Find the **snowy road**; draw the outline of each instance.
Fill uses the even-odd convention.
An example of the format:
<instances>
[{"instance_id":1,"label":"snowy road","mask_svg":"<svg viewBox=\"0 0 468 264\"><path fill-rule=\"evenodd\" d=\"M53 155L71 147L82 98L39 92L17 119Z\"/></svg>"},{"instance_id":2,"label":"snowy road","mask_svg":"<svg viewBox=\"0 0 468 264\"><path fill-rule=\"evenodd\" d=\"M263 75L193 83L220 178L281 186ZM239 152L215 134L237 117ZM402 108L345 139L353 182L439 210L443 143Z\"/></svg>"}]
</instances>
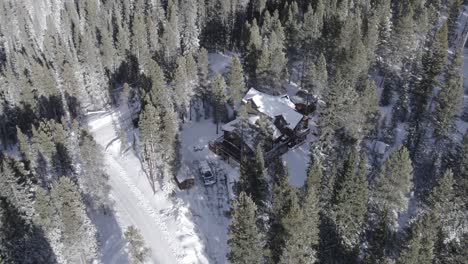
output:
<instances>
[{"instance_id":1,"label":"snowy road","mask_svg":"<svg viewBox=\"0 0 468 264\"><path fill-rule=\"evenodd\" d=\"M120 154L120 140L116 139L117 129L122 112L113 112L112 115L108 113L95 115L88 118L88 125L95 139L105 150L106 169L110 177L111 196L114 203L114 209L118 226L114 228L114 233L119 231L123 233L129 225L133 225L139 229L147 245L152 251L152 258L150 263L173 264L186 264L225 263L225 246L218 252L219 244L225 244L225 235L227 228L226 221L216 227L208 222L203 223L207 228L200 228L198 220L213 209L202 210L198 205L198 200L203 194L202 189L192 190L188 193L176 191L174 196L169 197L161 191L153 192L141 167L141 163L132 150L128 151L124 154ZM102 247L103 263L115 264L126 263L120 251L122 240L116 242L114 235L107 232L100 242L106 245ZM99 221L98 225L106 225L106 221ZM219 233L223 234L221 242L218 238ZM218 243L210 244L211 240L218 240ZM110 229L106 227L97 228L103 230ZM129 115L124 111L123 116Z\"/></svg>"},{"instance_id":2,"label":"snowy road","mask_svg":"<svg viewBox=\"0 0 468 264\"><path fill-rule=\"evenodd\" d=\"M179 259L176 255L175 246L167 239L168 235L162 222L158 217L151 205L145 200L143 194L135 185L127 175L127 169L122 167L122 161L117 159L111 152L113 148L109 148L105 156L105 159L108 173L110 177L109 183L111 187L111 195L115 203L115 210L120 222L129 225L134 225L140 230L145 240L152 250L152 259L154 263L179 263ZM115 136L111 115L105 115L90 123L91 130L97 142L105 149ZM135 172L139 172L136 165ZM122 223L121 228L125 228Z\"/></svg>"}]
</instances>

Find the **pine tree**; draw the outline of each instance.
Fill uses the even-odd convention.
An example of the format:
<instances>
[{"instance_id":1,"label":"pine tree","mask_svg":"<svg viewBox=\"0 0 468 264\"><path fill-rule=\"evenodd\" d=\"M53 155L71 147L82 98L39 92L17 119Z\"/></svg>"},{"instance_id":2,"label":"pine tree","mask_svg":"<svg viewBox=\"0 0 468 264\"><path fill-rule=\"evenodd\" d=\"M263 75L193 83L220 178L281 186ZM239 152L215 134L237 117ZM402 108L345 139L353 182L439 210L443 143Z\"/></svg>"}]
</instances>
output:
<instances>
[{"instance_id":1,"label":"pine tree","mask_svg":"<svg viewBox=\"0 0 468 264\"><path fill-rule=\"evenodd\" d=\"M462 6L462 1L458 0L454 0L451 4L449 10L449 15L447 20L449 37L450 42L452 43L454 42L457 35L457 21L459 16L460 10L461 4Z\"/></svg>"},{"instance_id":2,"label":"pine tree","mask_svg":"<svg viewBox=\"0 0 468 264\"><path fill-rule=\"evenodd\" d=\"M140 115L138 127L140 128L140 138L142 153L146 164L148 168L149 178L154 193L155 191L155 185L158 178L158 161L160 161L160 154L162 150L160 146L162 142L160 131L158 131L158 124L162 123L160 116L155 107L151 104L147 104L143 110Z\"/></svg>"},{"instance_id":3,"label":"pine tree","mask_svg":"<svg viewBox=\"0 0 468 264\"><path fill-rule=\"evenodd\" d=\"M434 121L435 128L435 132L438 138L448 136L453 126L453 122L461 107L463 102L463 77L461 76L462 60L462 51L458 50L455 55L454 61L450 65L447 71L445 78L446 81L437 99L437 103L434 115L435 123Z\"/></svg>"},{"instance_id":4,"label":"pine tree","mask_svg":"<svg viewBox=\"0 0 468 264\"><path fill-rule=\"evenodd\" d=\"M255 80L256 78L257 63L260 59L259 58L262 53L259 52L262 48L262 39L260 34L260 30L257 24L257 20L254 19L249 27L249 34L248 41L246 45L246 54L245 56L246 60L247 72L251 79Z\"/></svg>"},{"instance_id":5,"label":"pine tree","mask_svg":"<svg viewBox=\"0 0 468 264\"><path fill-rule=\"evenodd\" d=\"M196 61L195 60L192 54L194 53L190 53L185 56L186 60L186 69L188 81L191 89L189 90L195 90L195 88L199 86L198 70Z\"/></svg>"},{"instance_id":6,"label":"pine tree","mask_svg":"<svg viewBox=\"0 0 468 264\"><path fill-rule=\"evenodd\" d=\"M145 59L149 57L149 52L147 40L147 32L145 26L144 15L134 15L132 23L132 32L133 34L131 39L132 41L132 49L135 55L144 70L144 64ZM137 0L135 3L135 14L145 14L145 4L144 0Z\"/></svg>"},{"instance_id":7,"label":"pine tree","mask_svg":"<svg viewBox=\"0 0 468 264\"><path fill-rule=\"evenodd\" d=\"M19 148L21 156L26 167L26 169L29 169L29 166L31 162L31 158L32 150L30 146L28 137L24 134L23 133L19 127L17 126L16 128L18 141L19 143Z\"/></svg>"},{"instance_id":8,"label":"pine tree","mask_svg":"<svg viewBox=\"0 0 468 264\"><path fill-rule=\"evenodd\" d=\"M129 253L131 259L131 263L139 264L140 263L146 263L146 262L149 258L151 254L151 250L145 245L145 242L140 232L137 228L133 226L128 226L124 234L125 238L126 239L128 243Z\"/></svg>"},{"instance_id":9,"label":"pine tree","mask_svg":"<svg viewBox=\"0 0 468 264\"><path fill-rule=\"evenodd\" d=\"M105 170L105 165L103 156L97 144L89 133L85 131L82 131L80 137L80 143L79 141L83 174L79 181L81 187L83 191L90 200L88 202L93 205L94 209L104 209L108 207L110 202L109 197L110 188L108 184L108 176Z\"/></svg>"},{"instance_id":10,"label":"pine tree","mask_svg":"<svg viewBox=\"0 0 468 264\"><path fill-rule=\"evenodd\" d=\"M378 121L379 117L378 106L377 90L375 82L371 80L366 80L360 93L361 111L363 119L362 118L364 132L368 132L374 130L376 126L375 125Z\"/></svg>"},{"instance_id":11,"label":"pine tree","mask_svg":"<svg viewBox=\"0 0 468 264\"><path fill-rule=\"evenodd\" d=\"M403 249L397 262L399 264L409 264L418 263L419 253L421 246L421 227L419 223L416 223L411 229L411 237L406 248Z\"/></svg>"},{"instance_id":12,"label":"pine tree","mask_svg":"<svg viewBox=\"0 0 468 264\"><path fill-rule=\"evenodd\" d=\"M199 40L200 30L197 24L197 13L198 6L196 2L188 0L180 1L181 5L180 9L181 17L181 47L184 54L188 54L197 50L199 46Z\"/></svg>"},{"instance_id":13,"label":"pine tree","mask_svg":"<svg viewBox=\"0 0 468 264\"><path fill-rule=\"evenodd\" d=\"M82 260L91 261L97 258L97 243L95 235L95 228L86 214L85 207L78 189L78 186L66 177L60 177L59 181L52 190L52 196L56 204L60 217L60 221L62 233L62 239L64 247L64 255L69 262L78 262Z\"/></svg>"},{"instance_id":14,"label":"pine tree","mask_svg":"<svg viewBox=\"0 0 468 264\"><path fill-rule=\"evenodd\" d=\"M315 159L310 166L308 172L305 188L305 193L304 197L302 201L302 207L304 219L304 223L303 224L306 238L305 243L308 247L307 252L308 256L307 258L313 262L316 257L316 249L318 245L319 235L318 237L319 231L318 227L319 225L319 199L318 194L319 186L322 176L320 165Z\"/></svg>"},{"instance_id":15,"label":"pine tree","mask_svg":"<svg viewBox=\"0 0 468 264\"><path fill-rule=\"evenodd\" d=\"M297 5L297 4L294 0L293 2L289 4L288 9L287 18L285 23L286 41L286 45L289 51L293 51L291 52L296 53L298 52L297 48L297 44L299 41L299 27L298 23L299 11Z\"/></svg>"},{"instance_id":16,"label":"pine tree","mask_svg":"<svg viewBox=\"0 0 468 264\"><path fill-rule=\"evenodd\" d=\"M224 78L219 74L218 74L213 77L211 83L213 94L213 113L214 121L216 124L216 132L218 135L219 129L219 123L225 120L226 114L227 114L226 103L227 100L226 95L226 84Z\"/></svg>"},{"instance_id":17,"label":"pine tree","mask_svg":"<svg viewBox=\"0 0 468 264\"><path fill-rule=\"evenodd\" d=\"M269 189L267 175L267 170L265 166L264 154L263 147L263 143L258 143L256 149L254 164L254 173L255 171L254 177L253 188L254 192L253 193L252 198L256 203L257 205L261 206L268 201L269 195Z\"/></svg>"},{"instance_id":18,"label":"pine tree","mask_svg":"<svg viewBox=\"0 0 468 264\"><path fill-rule=\"evenodd\" d=\"M304 215L298 203L298 199L295 193L293 193L286 210L284 216L281 221L285 231L284 246L279 263L283 264L292 263L297 263L304 264L313 262L315 258L311 255L309 242L305 227L303 223L311 219L304 219Z\"/></svg>"},{"instance_id":19,"label":"pine tree","mask_svg":"<svg viewBox=\"0 0 468 264\"><path fill-rule=\"evenodd\" d=\"M448 211L452 206L454 195L453 189L454 181L452 170L448 169L437 182L436 186L432 190L427 200L428 206L434 211L436 216L445 217L448 215Z\"/></svg>"},{"instance_id":20,"label":"pine tree","mask_svg":"<svg viewBox=\"0 0 468 264\"><path fill-rule=\"evenodd\" d=\"M410 58L415 47L414 44L415 43L414 38L415 38L414 29L415 26L413 21L414 11L411 4L406 4L406 6L400 7L396 16L394 30L392 31L391 44L392 49L391 54L391 58L390 63L402 66L404 61Z\"/></svg>"},{"instance_id":21,"label":"pine tree","mask_svg":"<svg viewBox=\"0 0 468 264\"><path fill-rule=\"evenodd\" d=\"M315 43L321 35L321 30L319 27L319 16L314 16L314 11L311 5L309 5L304 15L300 38L301 38L302 47L307 57L311 55L312 50L315 46Z\"/></svg>"},{"instance_id":22,"label":"pine tree","mask_svg":"<svg viewBox=\"0 0 468 264\"><path fill-rule=\"evenodd\" d=\"M392 152L389 157L384 163L377 178L374 193L375 201L381 208L388 208L394 222L398 214L405 212L408 208L408 204L409 194L412 188L413 170L412 163L410 159L408 150L404 147L401 146Z\"/></svg>"},{"instance_id":23,"label":"pine tree","mask_svg":"<svg viewBox=\"0 0 468 264\"><path fill-rule=\"evenodd\" d=\"M348 248L353 249L358 246L361 233L367 211L368 187L365 173L366 171L365 167L366 165L365 157L362 157L359 166L359 170L357 174L355 170L356 164L355 150L351 152L345 165L343 174L338 182L336 196L334 204L334 215L336 227L344 245Z\"/></svg>"},{"instance_id":24,"label":"pine tree","mask_svg":"<svg viewBox=\"0 0 468 264\"><path fill-rule=\"evenodd\" d=\"M184 121L186 114L188 106L189 107L192 94L191 86L188 80L186 66L186 61L184 57L179 57L177 60L177 66L172 85L174 90L174 96L178 99L174 100L177 110L179 113L182 121Z\"/></svg>"},{"instance_id":25,"label":"pine tree","mask_svg":"<svg viewBox=\"0 0 468 264\"><path fill-rule=\"evenodd\" d=\"M180 49L180 38L179 25L178 12L177 1L169 0L167 7L167 21L164 25L162 37L161 41L162 45L162 56L166 65L170 66L175 63L176 58L179 53Z\"/></svg>"},{"instance_id":26,"label":"pine tree","mask_svg":"<svg viewBox=\"0 0 468 264\"><path fill-rule=\"evenodd\" d=\"M199 79L199 88L197 92L197 96L203 101L205 108L206 110L207 108L207 104L209 96L211 96L210 91L209 78L208 76L209 72L209 68L208 53L206 49L202 48L199 51L197 58L198 77ZM206 116L207 110L205 113L205 118L207 118L207 114Z\"/></svg>"},{"instance_id":27,"label":"pine tree","mask_svg":"<svg viewBox=\"0 0 468 264\"><path fill-rule=\"evenodd\" d=\"M432 214L430 213L424 215L414 223L411 229L411 234L410 239L406 248L404 248L397 262L399 264L428 263L432 263L434 258L433 254L436 236L436 233L434 227L434 219Z\"/></svg>"},{"instance_id":28,"label":"pine tree","mask_svg":"<svg viewBox=\"0 0 468 264\"><path fill-rule=\"evenodd\" d=\"M0 169L0 197L4 197L4 199L8 199L8 203L16 209L19 216L29 222L32 218L34 213L34 209L32 205L33 199L31 191L32 187L32 183L28 179L22 170L22 164L10 159L6 159L3 161L3 165Z\"/></svg>"},{"instance_id":29,"label":"pine tree","mask_svg":"<svg viewBox=\"0 0 468 264\"><path fill-rule=\"evenodd\" d=\"M230 250L228 257L230 263L237 263L241 264L248 263L262 263L262 242L256 224L257 217L256 212L257 208L255 204L247 194L242 191L235 202L234 201L233 208L232 221L229 230L229 238L228 243Z\"/></svg>"},{"instance_id":30,"label":"pine tree","mask_svg":"<svg viewBox=\"0 0 468 264\"><path fill-rule=\"evenodd\" d=\"M378 29L378 41L376 53L378 63L381 68L388 66L389 57L391 52L391 34L392 26L390 18L391 13L390 12L390 2L385 0L382 9L382 15L379 22Z\"/></svg>"},{"instance_id":31,"label":"pine tree","mask_svg":"<svg viewBox=\"0 0 468 264\"><path fill-rule=\"evenodd\" d=\"M269 241L268 243L271 254L271 258L275 263L279 261L282 254L282 251L285 244L285 239L286 231L283 224L283 219L285 218L294 195L295 190L289 185L288 180L289 176L287 170L281 160L277 160L275 164L274 174L275 174L274 178L275 182L273 187L271 216L272 222L269 234Z\"/></svg>"},{"instance_id":32,"label":"pine tree","mask_svg":"<svg viewBox=\"0 0 468 264\"><path fill-rule=\"evenodd\" d=\"M269 84L270 84L269 80L270 74L270 52L266 44L266 42L265 41L262 47L262 50L255 65L256 65L255 75L256 77L256 83L258 87L259 88L263 91L269 91L270 89Z\"/></svg>"},{"instance_id":33,"label":"pine tree","mask_svg":"<svg viewBox=\"0 0 468 264\"><path fill-rule=\"evenodd\" d=\"M52 229L57 227L57 211L47 191L40 187L36 191L35 195L36 195L35 199L34 206L36 212L35 221L45 232L47 234L51 233Z\"/></svg>"},{"instance_id":34,"label":"pine tree","mask_svg":"<svg viewBox=\"0 0 468 264\"><path fill-rule=\"evenodd\" d=\"M246 90L246 87L244 79L244 75L241 62L237 56L233 56L231 62L229 74L227 80L227 84L230 90L231 97L231 101L234 108L236 108L240 105L242 97Z\"/></svg>"},{"instance_id":35,"label":"pine tree","mask_svg":"<svg viewBox=\"0 0 468 264\"><path fill-rule=\"evenodd\" d=\"M268 81L265 82L273 89L273 94L282 94L282 80L286 79L287 75L287 71L286 67L287 63L287 59L284 52L284 46L283 41L279 38L275 32L272 32L270 36L269 43L269 47L270 51L269 54L269 58ZM263 65L259 63L258 68Z\"/></svg>"},{"instance_id":36,"label":"pine tree","mask_svg":"<svg viewBox=\"0 0 468 264\"><path fill-rule=\"evenodd\" d=\"M389 244L391 240L391 232L389 229L390 224L389 219L388 211L385 207L384 209L378 211L376 227L371 231L372 237L369 241L370 257L371 263L381 263L385 260L387 249L388 251Z\"/></svg>"},{"instance_id":37,"label":"pine tree","mask_svg":"<svg viewBox=\"0 0 468 264\"><path fill-rule=\"evenodd\" d=\"M447 58L448 40L448 28L447 23L444 23L438 31L434 39L430 42L427 50L424 55L422 59L424 73L428 79L432 80L438 76L441 72L443 67L446 63Z\"/></svg>"}]
</instances>

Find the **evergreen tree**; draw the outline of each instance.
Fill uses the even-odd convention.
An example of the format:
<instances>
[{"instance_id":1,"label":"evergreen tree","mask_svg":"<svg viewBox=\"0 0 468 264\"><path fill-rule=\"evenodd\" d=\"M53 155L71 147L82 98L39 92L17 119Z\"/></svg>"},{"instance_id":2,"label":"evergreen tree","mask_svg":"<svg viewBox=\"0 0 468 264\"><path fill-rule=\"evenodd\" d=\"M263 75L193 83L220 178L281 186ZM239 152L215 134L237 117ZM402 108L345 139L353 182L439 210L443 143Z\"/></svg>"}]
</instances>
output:
<instances>
[{"instance_id":1,"label":"evergreen tree","mask_svg":"<svg viewBox=\"0 0 468 264\"><path fill-rule=\"evenodd\" d=\"M163 150L159 147L162 143L162 138L157 125L162 123L160 116L155 107L151 104L147 104L141 113L138 126L140 129L140 141L142 145L142 153L146 164L148 168L149 178L154 193L156 191L155 186L158 176L158 162L160 162L160 152Z\"/></svg>"},{"instance_id":2,"label":"evergreen tree","mask_svg":"<svg viewBox=\"0 0 468 264\"><path fill-rule=\"evenodd\" d=\"M403 66L404 62L410 58L415 47L414 42L415 37L414 30L415 27L413 19L414 13L413 7L409 4L405 3L406 4L401 4L395 19L394 27L392 32L391 43L390 47L392 48L391 54L391 58L390 62L399 66Z\"/></svg>"},{"instance_id":3,"label":"evergreen tree","mask_svg":"<svg viewBox=\"0 0 468 264\"><path fill-rule=\"evenodd\" d=\"M21 156L26 167L26 169L29 169L29 165L31 161L31 157L32 151L30 146L28 137L24 134L22 132L20 128L18 127L16 127L18 141L19 143L19 148Z\"/></svg>"},{"instance_id":4,"label":"evergreen tree","mask_svg":"<svg viewBox=\"0 0 468 264\"><path fill-rule=\"evenodd\" d=\"M199 40L200 30L197 24L198 5L196 1L184 0L185 1L180 1L181 5L180 9L181 15L181 47L184 54L188 54L197 50L199 46Z\"/></svg>"},{"instance_id":5,"label":"evergreen tree","mask_svg":"<svg viewBox=\"0 0 468 264\"><path fill-rule=\"evenodd\" d=\"M78 189L77 185L71 181L68 177L60 177L59 181L52 190L52 196L56 204L60 217L60 221L62 233L62 239L64 247L63 253L67 260L71 262L79 262L82 260L91 261L97 258L97 241L95 235L95 228L86 214L85 207Z\"/></svg>"},{"instance_id":6,"label":"evergreen tree","mask_svg":"<svg viewBox=\"0 0 468 264\"><path fill-rule=\"evenodd\" d=\"M459 15L461 6L463 1L459 0L453 0L451 4L449 10L449 15L447 19L447 22L449 37L450 42L453 43L454 40L455 42L455 38L457 35L457 22Z\"/></svg>"},{"instance_id":7,"label":"evergreen tree","mask_svg":"<svg viewBox=\"0 0 468 264\"><path fill-rule=\"evenodd\" d=\"M229 237L228 244L230 248L230 252L228 256L230 263L237 263L241 264L248 263L262 263L262 242L256 224L257 217L256 212L257 208L255 204L247 194L242 191L235 202L234 201L233 208L232 221L229 230Z\"/></svg>"},{"instance_id":8,"label":"evergreen tree","mask_svg":"<svg viewBox=\"0 0 468 264\"><path fill-rule=\"evenodd\" d=\"M437 182L436 186L432 190L427 200L428 205L434 212L436 216L445 217L448 215L448 212L452 206L454 195L453 188L454 182L452 170L448 169Z\"/></svg>"},{"instance_id":9,"label":"evergreen tree","mask_svg":"<svg viewBox=\"0 0 468 264\"><path fill-rule=\"evenodd\" d=\"M230 69L228 77L228 82L227 84L230 90L231 97L231 101L234 108L236 108L240 105L242 97L246 90L246 87L244 79L244 75L241 62L237 56L233 56L231 62Z\"/></svg>"},{"instance_id":10,"label":"evergreen tree","mask_svg":"<svg viewBox=\"0 0 468 264\"><path fill-rule=\"evenodd\" d=\"M403 250L397 262L399 264L427 263L432 263L434 258L433 251L434 250L435 238L436 233L435 232L433 215L429 213L424 215L414 223L411 229L411 234L410 239L407 246Z\"/></svg>"},{"instance_id":11,"label":"evergreen tree","mask_svg":"<svg viewBox=\"0 0 468 264\"><path fill-rule=\"evenodd\" d=\"M292 53L296 53L298 52L297 48L297 44L299 41L299 27L298 22L299 12L298 8L297 3L298 2L294 1L289 4L287 16L285 24L286 41L286 45L288 50L294 52Z\"/></svg>"},{"instance_id":12,"label":"evergreen tree","mask_svg":"<svg viewBox=\"0 0 468 264\"><path fill-rule=\"evenodd\" d=\"M352 151L346 163L347 164L339 183L334 204L334 215L336 227L344 245L348 248L353 249L358 246L360 236L367 212L367 208L368 190L366 176L366 164L365 157L362 157L359 166L359 170L357 174L355 168L356 164L355 163L356 157L353 157L353 151Z\"/></svg>"},{"instance_id":13,"label":"evergreen tree","mask_svg":"<svg viewBox=\"0 0 468 264\"><path fill-rule=\"evenodd\" d=\"M167 6L167 21L164 25L162 37L161 41L162 45L162 56L166 65L169 66L173 65L180 50L180 40L179 23L177 1L173 0L169 0Z\"/></svg>"},{"instance_id":14,"label":"evergreen tree","mask_svg":"<svg viewBox=\"0 0 468 264\"><path fill-rule=\"evenodd\" d=\"M149 258L151 254L151 250L146 246L143 238L139 230L133 226L128 226L124 234L125 238L126 239L128 243L129 253L131 259L131 263L139 264L140 263L146 263L146 262Z\"/></svg>"},{"instance_id":15,"label":"evergreen tree","mask_svg":"<svg viewBox=\"0 0 468 264\"><path fill-rule=\"evenodd\" d=\"M369 257L370 263L380 263L384 262L386 255L391 239L391 232L389 229L390 224L389 219L388 210L385 208L379 211L378 211L376 227L371 232L372 236L369 240L370 255Z\"/></svg>"},{"instance_id":16,"label":"evergreen tree","mask_svg":"<svg viewBox=\"0 0 468 264\"><path fill-rule=\"evenodd\" d=\"M363 128L365 132L373 131L376 127L375 123L378 123L379 116L378 107L377 88L374 81L370 80L366 80L363 85L362 91L360 92L360 96L361 108Z\"/></svg>"},{"instance_id":17,"label":"evergreen tree","mask_svg":"<svg viewBox=\"0 0 468 264\"><path fill-rule=\"evenodd\" d=\"M302 211L298 203L298 199L295 193L293 193L286 210L284 216L281 220L285 231L284 246L279 263L283 264L292 263L298 263L303 264L312 262L316 259L309 253L310 247L305 227L303 223L311 219L306 220Z\"/></svg>"},{"instance_id":18,"label":"evergreen tree","mask_svg":"<svg viewBox=\"0 0 468 264\"><path fill-rule=\"evenodd\" d=\"M319 224L319 199L318 194L319 186L322 176L320 165L315 159L310 166L306 182L305 189L305 194L302 203L302 208L303 212L304 220L303 226L306 238L305 243L308 247L307 251L308 257L306 257L314 263L316 256L316 249L318 245L319 236L318 238L319 230L318 228Z\"/></svg>"},{"instance_id":19,"label":"evergreen tree","mask_svg":"<svg viewBox=\"0 0 468 264\"><path fill-rule=\"evenodd\" d=\"M179 57L177 60L177 66L172 85L173 86L175 99L174 100L177 110L179 113L183 122L186 115L187 109L190 104L192 93L191 86L188 79L186 65L186 61L184 57Z\"/></svg>"},{"instance_id":20,"label":"evergreen tree","mask_svg":"<svg viewBox=\"0 0 468 264\"><path fill-rule=\"evenodd\" d=\"M435 78L440 74L443 67L446 63L447 58L448 40L448 28L447 23L444 23L438 31L434 39L430 41L428 48L423 57L423 62L422 60L424 72L431 80Z\"/></svg>"},{"instance_id":21,"label":"evergreen tree","mask_svg":"<svg viewBox=\"0 0 468 264\"><path fill-rule=\"evenodd\" d=\"M224 78L220 75L218 74L213 77L211 83L213 94L213 113L214 121L216 124L216 132L218 135L219 129L219 123L225 120L226 114L227 116L226 101L227 101L226 94L226 84Z\"/></svg>"},{"instance_id":22,"label":"evergreen tree","mask_svg":"<svg viewBox=\"0 0 468 264\"><path fill-rule=\"evenodd\" d=\"M199 79L199 88L197 91L197 96L203 101L205 108L206 110L207 108L207 102L210 95L210 91L209 78L208 76L209 72L209 68L208 53L206 49L202 48L199 51L197 58L198 77ZM207 110L205 113L205 118L207 118L207 114L206 116Z\"/></svg>"},{"instance_id":23,"label":"evergreen tree","mask_svg":"<svg viewBox=\"0 0 468 264\"><path fill-rule=\"evenodd\" d=\"M413 170L412 163L410 159L408 150L404 147L401 146L392 152L389 157L384 163L377 178L374 192L375 202L382 208L388 208L394 222L398 214L405 212L408 208L408 204L409 194L412 188Z\"/></svg>"},{"instance_id":24,"label":"evergreen tree","mask_svg":"<svg viewBox=\"0 0 468 264\"><path fill-rule=\"evenodd\" d=\"M270 230L269 231L269 240L268 244L272 261L278 262L282 254L283 248L285 245L285 240L286 232L283 220L286 216L289 210L289 207L293 198L295 190L289 185L288 180L289 176L287 170L281 160L278 160L274 172L275 176L274 177L275 182L273 188L271 217L272 221Z\"/></svg>"},{"instance_id":25,"label":"evergreen tree","mask_svg":"<svg viewBox=\"0 0 468 264\"><path fill-rule=\"evenodd\" d=\"M399 264L409 264L418 263L419 253L421 246L421 227L419 223L417 223L412 227L411 232L411 237L406 248L403 249L397 262Z\"/></svg>"},{"instance_id":26,"label":"evergreen tree","mask_svg":"<svg viewBox=\"0 0 468 264\"><path fill-rule=\"evenodd\" d=\"M88 202L93 205L94 209L106 209L109 205L109 196L110 188L108 184L108 176L105 170L105 165L103 156L97 144L89 133L85 131L82 131L80 137L80 142L79 142L83 173L79 180L80 185L84 192L90 200Z\"/></svg>"},{"instance_id":27,"label":"evergreen tree","mask_svg":"<svg viewBox=\"0 0 468 264\"><path fill-rule=\"evenodd\" d=\"M257 19L253 19L252 23L248 28L249 32L249 36L246 45L246 56L245 54L247 70L249 77L254 80L256 79L257 63L261 54L260 51L262 48L262 39L260 34L260 30L257 24Z\"/></svg>"},{"instance_id":28,"label":"evergreen tree","mask_svg":"<svg viewBox=\"0 0 468 264\"><path fill-rule=\"evenodd\" d=\"M253 186L252 186L254 191L252 195L252 199L260 206L263 206L264 203L267 203L269 196L269 189L267 175L267 171L265 165L263 146L263 142L259 142L261 143L257 144L254 163L254 173L255 171Z\"/></svg>"},{"instance_id":29,"label":"evergreen tree","mask_svg":"<svg viewBox=\"0 0 468 264\"><path fill-rule=\"evenodd\" d=\"M262 50L259 57L258 56L258 61L255 63L256 67L255 74L257 87L262 91L269 91L270 89L269 85L270 83L270 52L265 42L263 46L262 45Z\"/></svg>"},{"instance_id":30,"label":"evergreen tree","mask_svg":"<svg viewBox=\"0 0 468 264\"><path fill-rule=\"evenodd\" d=\"M434 121L435 128L435 132L438 138L448 136L453 126L453 120L458 113L463 103L463 79L461 75L462 61L462 51L458 50L455 55L454 61L450 64L445 77L445 84L437 99L437 103L434 115L435 123Z\"/></svg>"}]
</instances>

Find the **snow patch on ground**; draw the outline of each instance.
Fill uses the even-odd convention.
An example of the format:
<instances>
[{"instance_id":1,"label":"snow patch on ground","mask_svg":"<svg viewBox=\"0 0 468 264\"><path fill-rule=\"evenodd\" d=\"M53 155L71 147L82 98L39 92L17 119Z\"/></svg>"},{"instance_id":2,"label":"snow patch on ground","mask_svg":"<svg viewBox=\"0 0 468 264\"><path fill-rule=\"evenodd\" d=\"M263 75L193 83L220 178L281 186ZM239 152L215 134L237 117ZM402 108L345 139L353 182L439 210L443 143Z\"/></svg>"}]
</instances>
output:
<instances>
[{"instance_id":1,"label":"snow patch on ground","mask_svg":"<svg viewBox=\"0 0 468 264\"><path fill-rule=\"evenodd\" d=\"M232 58L233 53L225 53L227 54L219 53L209 53L208 56L211 71L214 73L219 73L223 75L228 72L230 63Z\"/></svg>"}]
</instances>

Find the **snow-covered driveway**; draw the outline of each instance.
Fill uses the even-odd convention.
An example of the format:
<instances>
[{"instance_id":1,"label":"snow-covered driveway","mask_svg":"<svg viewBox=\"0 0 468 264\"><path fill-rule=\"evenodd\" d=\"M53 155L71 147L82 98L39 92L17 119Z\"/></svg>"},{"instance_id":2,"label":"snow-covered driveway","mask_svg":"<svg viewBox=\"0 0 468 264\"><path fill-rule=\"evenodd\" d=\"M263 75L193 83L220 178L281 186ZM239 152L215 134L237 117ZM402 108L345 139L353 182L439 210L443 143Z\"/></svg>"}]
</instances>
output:
<instances>
[{"instance_id":1,"label":"snow-covered driveway","mask_svg":"<svg viewBox=\"0 0 468 264\"><path fill-rule=\"evenodd\" d=\"M105 151L105 160L108 173L110 177L109 182L111 189L111 197L114 203L114 209L119 227L123 233L127 226L133 225L139 229L146 243L152 249L152 263L172 264L181 263L208 263L205 253L204 243L199 238L192 221L193 217L181 199L168 197L160 192L154 195L142 170L140 162L133 152L129 151L124 154L120 154L120 142L117 138L115 125L119 115L106 113L89 118L88 125L95 139ZM120 263L125 262L118 252L106 252L106 250L115 250L115 246L105 245L102 253L104 263ZM110 237L104 237L102 243L121 243L121 241L112 241Z\"/></svg>"}]
</instances>

